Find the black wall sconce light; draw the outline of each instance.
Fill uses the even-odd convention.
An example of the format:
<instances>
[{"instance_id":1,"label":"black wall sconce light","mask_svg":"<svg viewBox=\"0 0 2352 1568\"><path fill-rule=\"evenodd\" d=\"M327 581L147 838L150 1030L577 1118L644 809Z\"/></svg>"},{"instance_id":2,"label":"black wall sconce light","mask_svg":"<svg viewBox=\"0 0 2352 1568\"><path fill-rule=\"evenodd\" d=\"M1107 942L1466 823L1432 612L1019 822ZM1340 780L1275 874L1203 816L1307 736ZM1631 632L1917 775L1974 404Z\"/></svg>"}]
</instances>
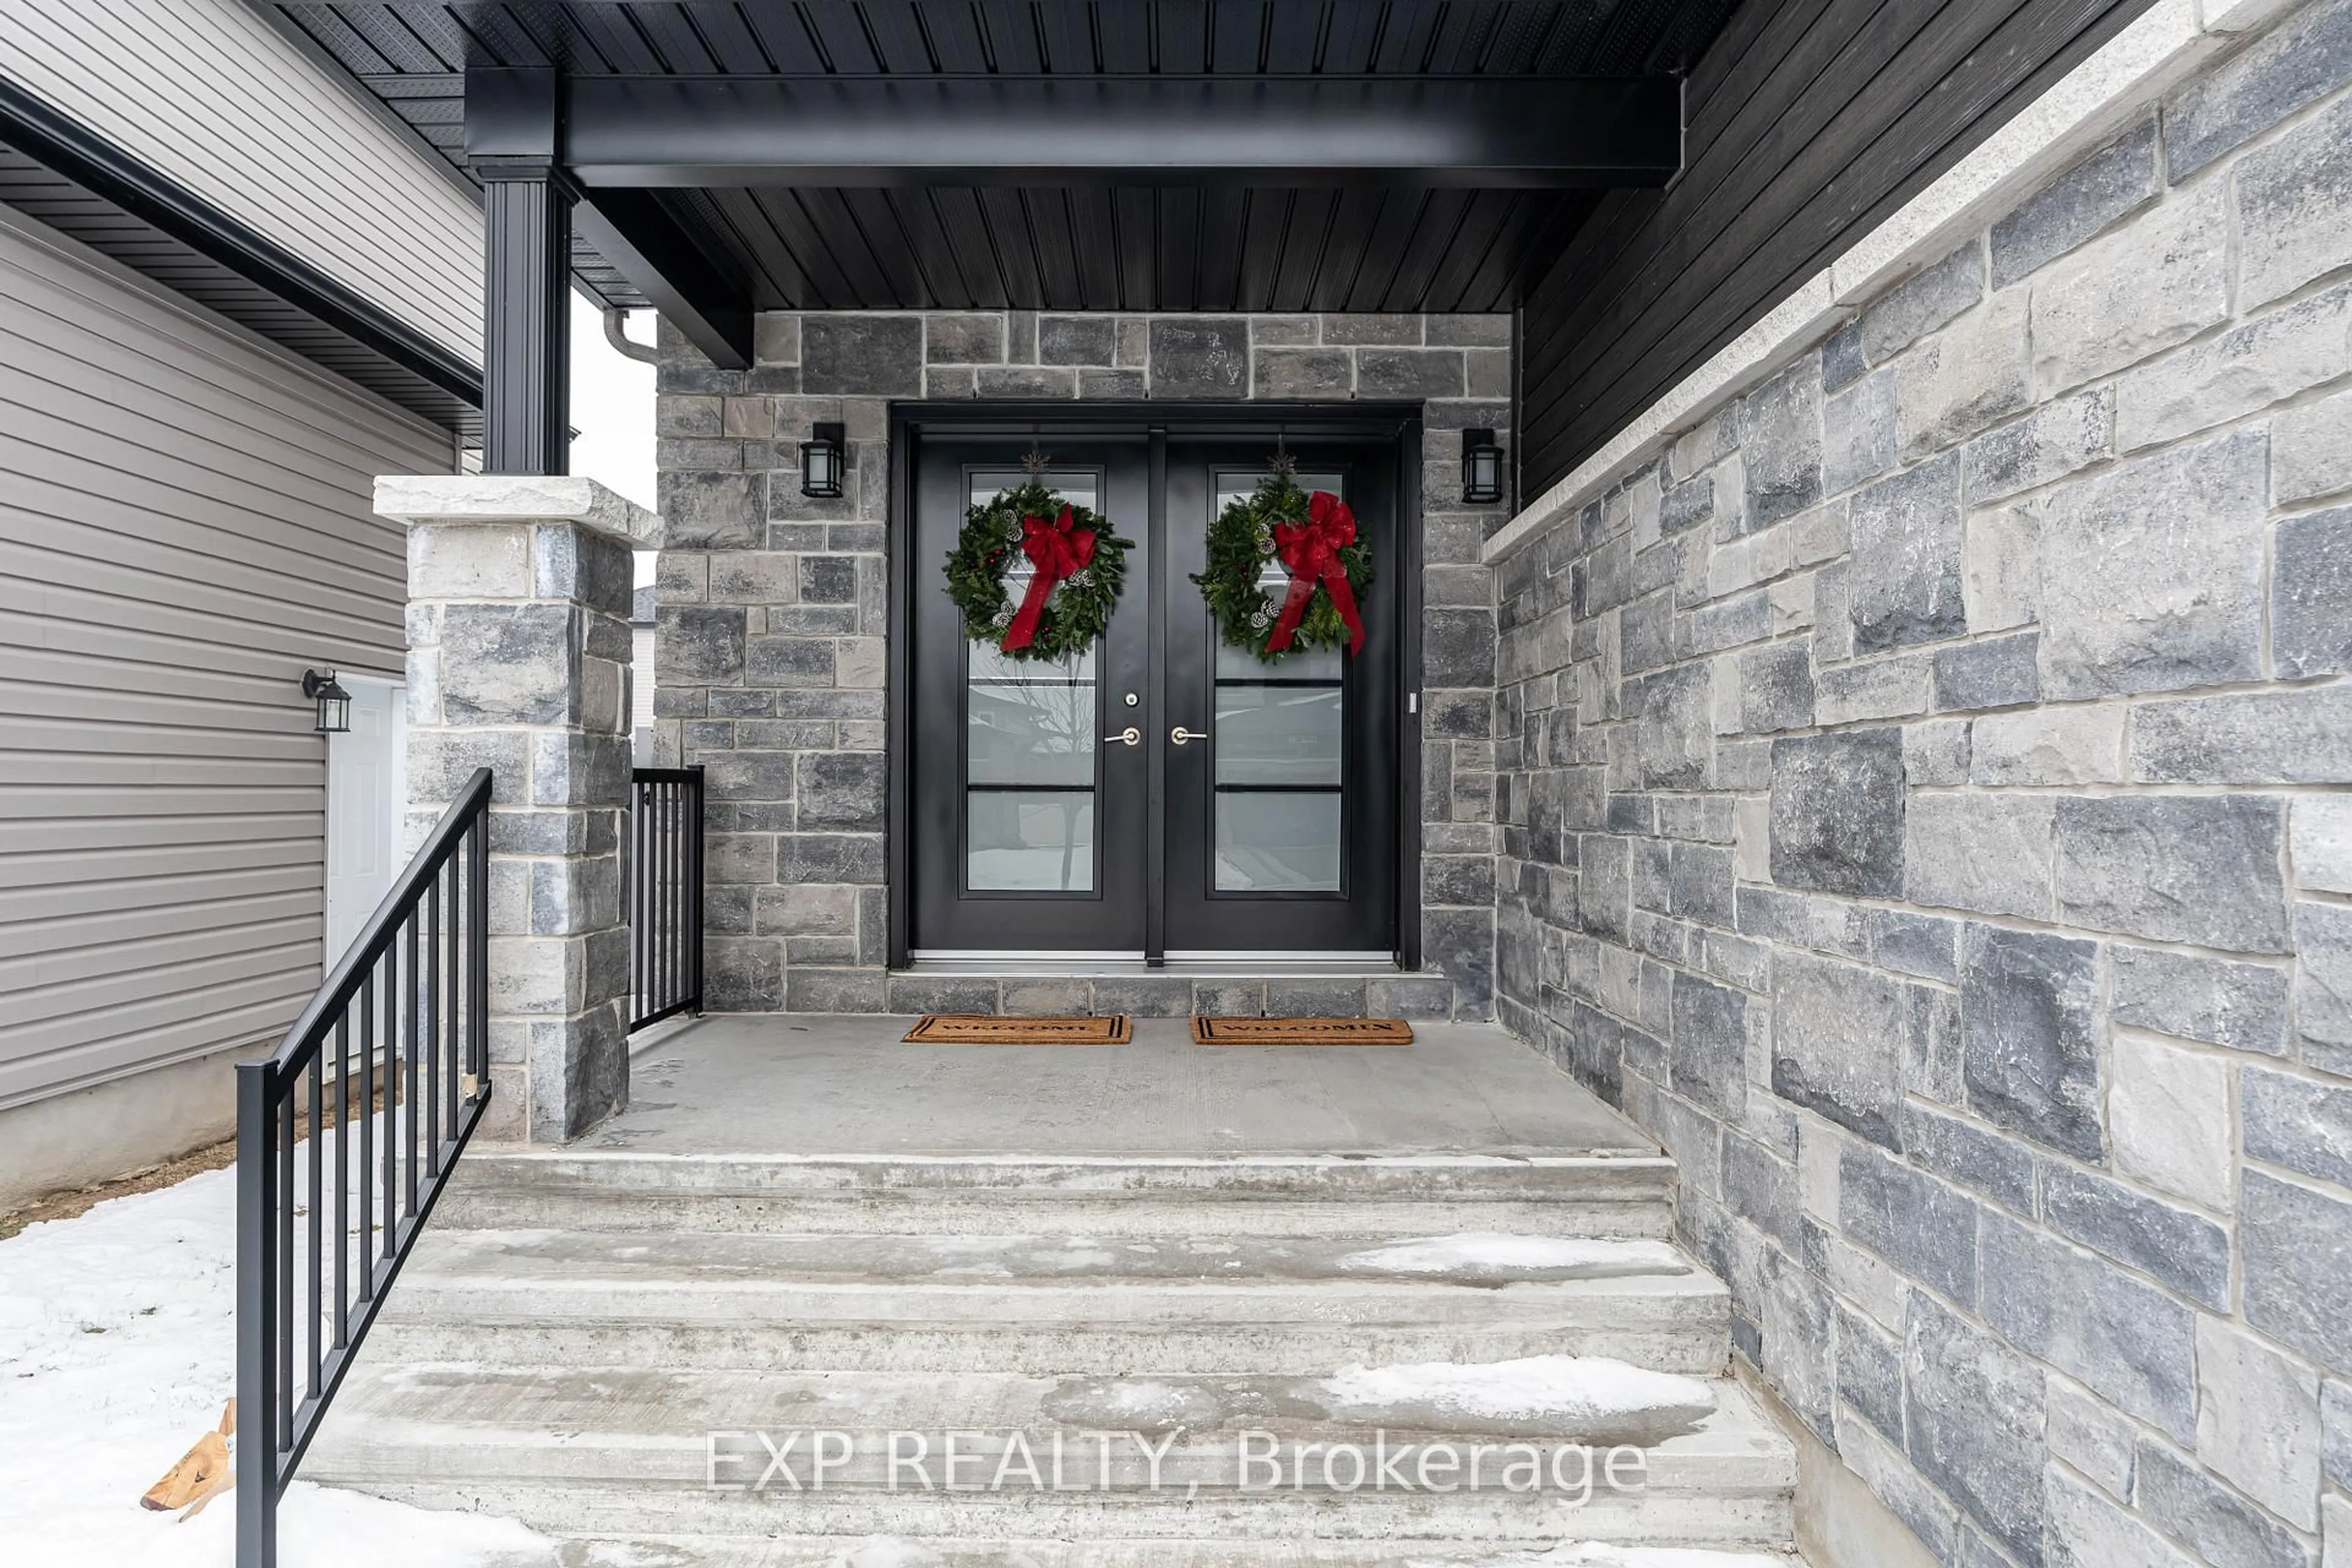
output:
<instances>
[{"instance_id":1,"label":"black wall sconce light","mask_svg":"<svg viewBox=\"0 0 2352 1568\"><path fill-rule=\"evenodd\" d=\"M802 477L801 490L804 496L816 499L835 499L842 496L845 464L845 426L840 423L816 423L813 427L812 439L801 444Z\"/></svg>"},{"instance_id":2,"label":"black wall sconce light","mask_svg":"<svg viewBox=\"0 0 2352 1568\"><path fill-rule=\"evenodd\" d=\"M304 696L316 703L315 731L321 733L341 733L350 731L351 694L340 685L335 671L330 668L325 670L307 670L303 676L301 685Z\"/></svg>"},{"instance_id":3,"label":"black wall sconce light","mask_svg":"<svg viewBox=\"0 0 2352 1568\"><path fill-rule=\"evenodd\" d=\"M1489 428L1473 428L1463 431L1462 477L1463 480L1462 500L1466 504L1482 505L1496 503L1504 499L1502 467L1503 451L1495 439L1495 432Z\"/></svg>"}]
</instances>

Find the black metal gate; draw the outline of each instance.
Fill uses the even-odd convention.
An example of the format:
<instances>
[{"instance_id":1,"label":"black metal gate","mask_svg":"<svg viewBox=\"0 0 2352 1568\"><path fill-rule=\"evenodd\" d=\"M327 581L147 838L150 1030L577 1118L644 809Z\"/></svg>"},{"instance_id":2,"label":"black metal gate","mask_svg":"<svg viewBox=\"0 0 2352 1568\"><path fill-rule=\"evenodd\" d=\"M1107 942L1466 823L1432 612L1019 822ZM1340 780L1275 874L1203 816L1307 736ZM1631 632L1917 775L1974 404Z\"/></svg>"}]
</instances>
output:
<instances>
[{"instance_id":1,"label":"black metal gate","mask_svg":"<svg viewBox=\"0 0 2352 1568\"><path fill-rule=\"evenodd\" d=\"M631 979L627 1026L632 1032L677 1014L701 1011L703 994L704 769L698 767L633 770L628 912L631 943Z\"/></svg>"}]
</instances>

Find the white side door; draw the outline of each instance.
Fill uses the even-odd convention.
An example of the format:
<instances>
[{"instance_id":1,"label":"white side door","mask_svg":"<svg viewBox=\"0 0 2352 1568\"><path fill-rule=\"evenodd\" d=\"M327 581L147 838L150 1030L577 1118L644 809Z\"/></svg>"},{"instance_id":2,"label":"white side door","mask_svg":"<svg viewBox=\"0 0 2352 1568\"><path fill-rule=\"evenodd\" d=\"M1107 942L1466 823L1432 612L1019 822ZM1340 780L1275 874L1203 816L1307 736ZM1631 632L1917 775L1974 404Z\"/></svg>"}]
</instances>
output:
<instances>
[{"instance_id":1,"label":"white side door","mask_svg":"<svg viewBox=\"0 0 2352 1568\"><path fill-rule=\"evenodd\" d=\"M326 826L326 916L324 967L331 972L362 930L399 868L398 848L404 800L404 685L344 672L338 678L352 695L349 731L329 736Z\"/></svg>"}]
</instances>

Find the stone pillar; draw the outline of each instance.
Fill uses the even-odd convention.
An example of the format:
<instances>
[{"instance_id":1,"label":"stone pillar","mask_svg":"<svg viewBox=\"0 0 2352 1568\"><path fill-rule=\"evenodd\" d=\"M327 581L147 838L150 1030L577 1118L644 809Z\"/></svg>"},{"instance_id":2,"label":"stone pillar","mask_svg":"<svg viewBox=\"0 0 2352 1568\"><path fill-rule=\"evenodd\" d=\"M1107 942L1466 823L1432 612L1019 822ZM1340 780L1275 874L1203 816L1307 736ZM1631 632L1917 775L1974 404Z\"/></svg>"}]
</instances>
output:
<instances>
[{"instance_id":1,"label":"stone pillar","mask_svg":"<svg viewBox=\"0 0 2352 1568\"><path fill-rule=\"evenodd\" d=\"M586 478L462 475L379 478L374 510L409 526L407 804L411 841L419 839L478 766L492 768L489 1045L494 1101L484 1130L503 1138L557 1142L572 1138L626 1104L625 1018L629 943L622 896L629 774L631 550L658 545L660 520Z\"/></svg>"}]
</instances>

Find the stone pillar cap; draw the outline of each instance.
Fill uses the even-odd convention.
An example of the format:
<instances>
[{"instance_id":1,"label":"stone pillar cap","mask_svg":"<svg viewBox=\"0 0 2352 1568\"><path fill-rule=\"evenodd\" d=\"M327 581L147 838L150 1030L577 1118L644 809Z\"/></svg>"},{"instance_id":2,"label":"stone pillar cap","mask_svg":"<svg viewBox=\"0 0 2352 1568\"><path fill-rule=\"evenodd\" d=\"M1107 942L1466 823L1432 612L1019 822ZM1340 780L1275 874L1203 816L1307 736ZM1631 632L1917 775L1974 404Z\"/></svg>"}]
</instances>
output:
<instances>
[{"instance_id":1,"label":"stone pillar cap","mask_svg":"<svg viewBox=\"0 0 2352 1568\"><path fill-rule=\"evenodd\" d=\"M440 474L378 477L374 481L373 510L377 515L409 524L570 522L643 550L659 548L664 534L662 519L593 479L575 476Z\"/></svg>"}]
</instances>

